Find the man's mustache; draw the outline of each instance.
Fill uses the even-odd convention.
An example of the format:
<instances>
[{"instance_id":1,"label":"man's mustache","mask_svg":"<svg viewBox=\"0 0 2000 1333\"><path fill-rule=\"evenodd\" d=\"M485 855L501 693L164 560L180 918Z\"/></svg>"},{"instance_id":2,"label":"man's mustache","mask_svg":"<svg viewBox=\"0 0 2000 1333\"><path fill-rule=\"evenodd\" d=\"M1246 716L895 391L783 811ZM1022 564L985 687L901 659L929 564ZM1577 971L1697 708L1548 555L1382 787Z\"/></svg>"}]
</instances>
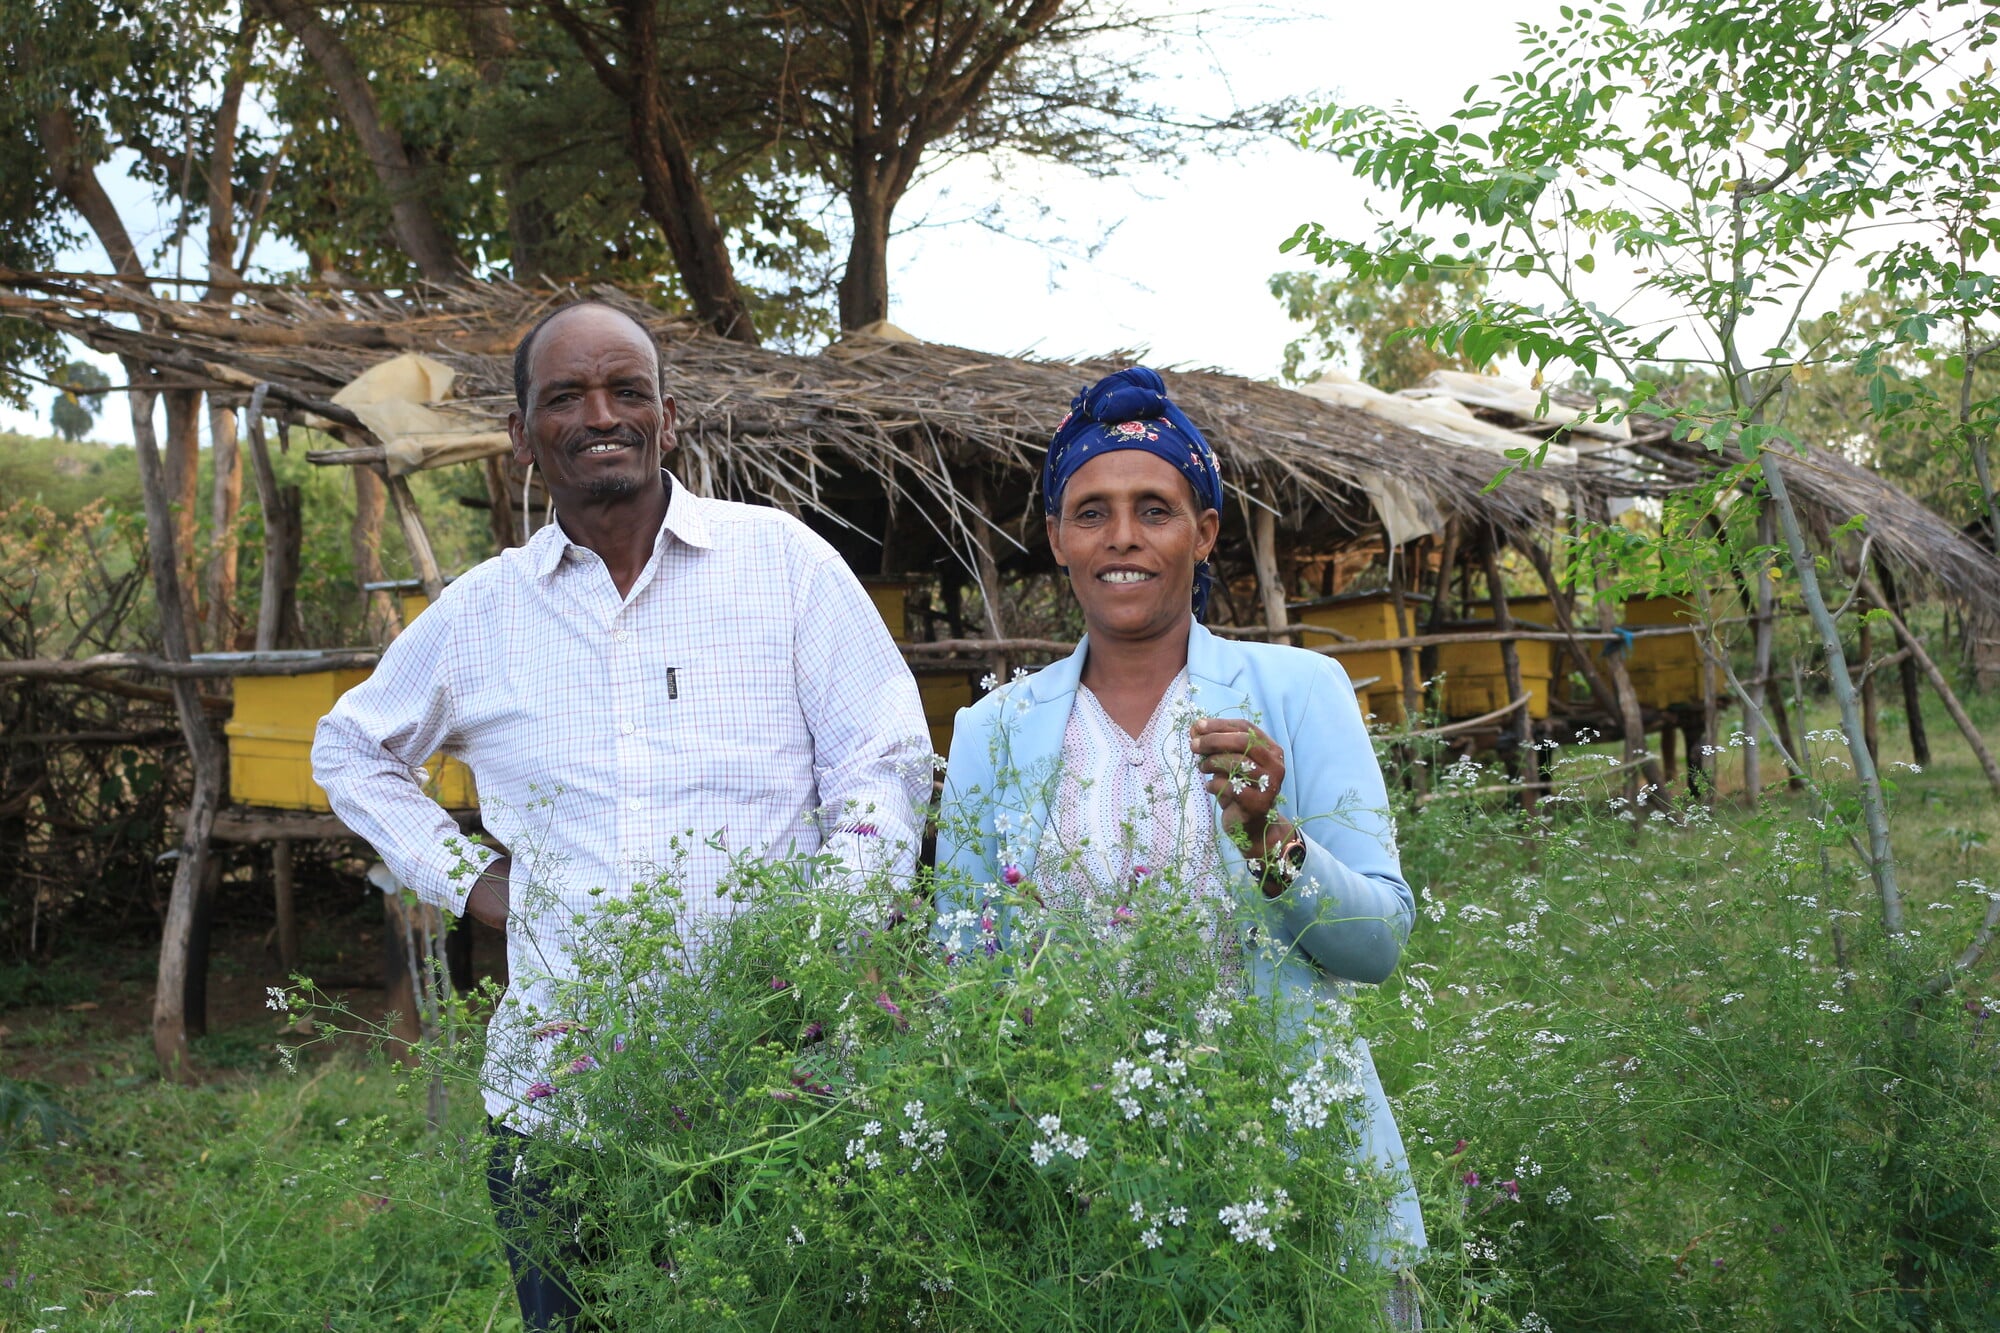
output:
<instances>
[{"instance_id":1,"label":"man's mustache","mask_svg":"<svg viewBox=\"0 0 2000 1333\"><path fill-rule=\"evenodd\" d=\"M604 444L619 444L637 449L644 447L644 437L634 428L622 427L611 431L580 431L562 441L560 447L567 453L574 456L589 448Z\"/></svg>"}]
</instances>

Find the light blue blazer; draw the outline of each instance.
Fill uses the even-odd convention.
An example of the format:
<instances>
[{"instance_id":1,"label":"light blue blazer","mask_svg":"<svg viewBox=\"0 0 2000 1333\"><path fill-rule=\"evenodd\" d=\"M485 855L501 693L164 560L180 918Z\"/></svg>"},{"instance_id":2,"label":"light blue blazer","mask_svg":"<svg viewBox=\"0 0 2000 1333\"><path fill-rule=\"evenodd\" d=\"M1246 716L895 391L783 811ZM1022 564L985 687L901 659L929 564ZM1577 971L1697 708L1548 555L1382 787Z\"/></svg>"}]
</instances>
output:
<instances>
[{"instance_id":1,"label":"light blue blazer","mask_svg":"<svg viewBox=\"0 0 2000 1333\"><path fill-rule=\"evenodd\" d=\"M1203 716L1249 718L1283 748L1286 770L1278 808L1306 835L1306 862L1291 886L1278 899L1261 899L1239 850L1220 830L1220 803L1214 806L1225 873L1263 904L1265 931L1276 948L1246 950L1246 972L1253 993L1282 997L1281 1021L1300 1025L1322 997L1337 999L1347 983L1380 983L1392 973L1415 916L1412 894L1401 873L1382 775L1350 682L1340 664L1328 656L1286 646L1223 640L1191 621L1187 668L1193 703ZM1071 709L1088 648L1087 637L1070 657L999 688L958 714L947 773L937 856L939 872L976 889L999 883L1003 864L1013 863L1031 878ZM1359 1124L1365 1156L1408 1179L1404 1146L1365 1042L1357 1042L1365 1101ZM1425 1239L1414 1188L1405 1184L1381 1240L1419 1252ZM977 832L950 817L953 810L980 812ZM1392 1263L1395 1255L1376 1245L1377 1260ZM940 915L972 905L945 901Z\"/></svg>"}]
</instances>

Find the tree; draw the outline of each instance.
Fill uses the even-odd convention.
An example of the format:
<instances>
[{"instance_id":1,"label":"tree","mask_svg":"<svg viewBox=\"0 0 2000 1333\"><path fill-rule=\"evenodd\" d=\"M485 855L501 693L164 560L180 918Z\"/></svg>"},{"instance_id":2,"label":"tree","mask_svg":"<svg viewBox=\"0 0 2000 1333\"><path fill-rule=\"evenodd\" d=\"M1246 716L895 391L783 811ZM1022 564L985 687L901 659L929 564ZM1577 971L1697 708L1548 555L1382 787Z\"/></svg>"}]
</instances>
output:
<instances>
[{"instance_id":1,"label":"tree","mask_svg":"<svg viewBox=\"0 0 2000 1333\"><path fill-rule=\"evenodd\" d=\"M792 143L804 168L846 200L850 234L839 290L839 326L851 330L888 317L888 249L897 208L924 172L955 158L974 156L1041 158L1106 176L1133 162L1173 160L1193 141L1210 153L1284 125L1293 113L1289 104L1260 105L1215 118L1181 118L1137 94L1148 80L1148 63L1165 42L1192 38L1188 23L1161 19L1126 4L1047 0L805 0L777 11L772 27L785 55L767 103L776 111L774 131Z\"/></svg>"},{"instance_id":2,"label":"tree","mask_svg":"<svg viewBox=\"0 0 2000 1333\"><path fill-rule=\"evenodd\" d=\"M103 406L104 391L112 385L109 377L93 363L73 359L61 367L54 378L61 386L51 402L50 420L52 428L64 439L80 442L92 429Z\"/></svg>"},{"instance_id":3,"label":"tree","mask_svg":"<svg viewBox=\"0 0 2000 1333\"><path fill-rule=\"evenodd\" d=\"M1416 385L1439 368L1479 372L1487 368L1455 353L1438 350L1422 334L1483 295L1487 282L1483 268L1439 269L1426 279L1391 284L1371 275L1324 275L1298 271L1275 274L1269 281L1270 293L1284 303L1288 319L1308 326L1308 332L1284 348L1282 374L1288 382L1305 383L1315 377L1323 366L1359 358L1358 378L1389 393Z\"/></svg>"},{"instance_id":4,"label":"tree","mask_svg":"<svg viewBox=\"0 0 2000 1333\"><path fill-rule=\"evenodd\" d=\"M1574 367L1667 416L1678 437L1714 451L1709 483L1674 498L1644 561L1693 584L1758 576L1779 561L1808 613L1838 708L1854 788L1811 778L1821 824L1847 843L1872 881L1882 934L1876 983L1890 1012L1884 1153L1907 1201L1893 1236L1867 1238L1866 1264L1892 1251L1895 1290L1920 1294L1967 1251L1928 1208L1922 1162L1903 1147L1919 1115L1888 1095L1903 1081L1929 1077L1918 1034L1928 1004L1974 974L2000 921L2000 896L1991 895L1983 923L1949 951L1909 928L1883 783L1867 744L1848 659L1823 581L1841 573L1810 544L1786 480L1797 456L1797 431L1785 415L1802 382L1848 376L1863 386L1864 418L1876 430L1925 403L1921 384L1895 370L1946 351L1947 377L1962 390L1949 415L1978 457L1992 431L1973 390L2000 257L2000 90L1988 52L2000 41L2000 10L1964 0L1864 0L1832 6L1795 0L1658 0L1633 18L1618 4L1562 9L1559 26L1524 25L1523 67L1469 93L1460 108L1434 126L1410 111L1328 106L1305 118L1306 137L1397 198L1404 218L1357 242L1307 223L1286 244L1354 277L1394 284L1473 264L1493 275L1495 292L1425 330L1438 347L1476 361L1507 354L1544 372ZM1888 306L1867 340L1842 342L1823 305L1849 263ZM1854 585L1922 663L1929 660L1860 561ZM1691 370L1689 400L1664 402L1652 364ZM1737 687L1752 728L1783 753L1752 692ZM1638 536L1602 532L1578 552L1584 561ZM1936 333L1956 334L1954 347L1931 349ZM1606 402L1604 420L1629 409Z\"/></svg>"}]
</instances>

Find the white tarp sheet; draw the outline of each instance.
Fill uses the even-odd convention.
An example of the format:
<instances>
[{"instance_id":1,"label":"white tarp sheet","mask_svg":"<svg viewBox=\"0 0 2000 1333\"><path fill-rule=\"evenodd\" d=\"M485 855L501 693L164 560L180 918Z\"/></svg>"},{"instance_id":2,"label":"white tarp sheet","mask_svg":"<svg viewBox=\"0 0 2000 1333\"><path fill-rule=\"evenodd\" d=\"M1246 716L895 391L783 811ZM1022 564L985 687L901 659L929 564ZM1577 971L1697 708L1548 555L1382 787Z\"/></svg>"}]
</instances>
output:
<instances>
[{"instance_id":1,"label":"white tarp sheet","mask_svg":"<svg viewBox=\"0 0 2000 1333\"><path fill-rule=\"evenodd\" d=\"M438 360L416 353L405 353L373 366L334 394L331 401L352 411L384 445L389 473L394 476L499 454L511 447L506 431L494 429L490 418L475 416L446 404L456 373Z\"/></svg>"}]
</instances>

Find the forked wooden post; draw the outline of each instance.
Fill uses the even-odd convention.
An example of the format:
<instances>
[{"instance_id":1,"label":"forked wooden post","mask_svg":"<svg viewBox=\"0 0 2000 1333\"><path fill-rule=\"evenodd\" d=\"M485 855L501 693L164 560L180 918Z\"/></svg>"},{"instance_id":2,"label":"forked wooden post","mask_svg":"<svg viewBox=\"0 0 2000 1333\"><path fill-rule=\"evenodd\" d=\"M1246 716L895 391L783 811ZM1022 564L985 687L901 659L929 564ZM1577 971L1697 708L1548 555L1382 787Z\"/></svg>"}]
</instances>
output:
<instances>
[{"instance_id":1,"label":"forked wooden post","mask_svg":"<svg viewBox=\"0 0 2000 1333\"><path fill-rule=\"evenodd\" d=\"M210 845L210 832L226 786L222 751L209 728L195 678L178 676L170 681L177 713L194 771L194 783L164 924L153 1009L153 1046L162 1076L178 1081L191 1081L185 1005L190 943ZM148 561L159 615L164 656L177 663L191 659L189 629L184 619L178 560L164 472L153 427L154 392L135 386L130 392L135 449L147 522ZM136 358L124 360L128 381L136 386L150 381L150 370Z\"/></svg>"}]
</instances>

